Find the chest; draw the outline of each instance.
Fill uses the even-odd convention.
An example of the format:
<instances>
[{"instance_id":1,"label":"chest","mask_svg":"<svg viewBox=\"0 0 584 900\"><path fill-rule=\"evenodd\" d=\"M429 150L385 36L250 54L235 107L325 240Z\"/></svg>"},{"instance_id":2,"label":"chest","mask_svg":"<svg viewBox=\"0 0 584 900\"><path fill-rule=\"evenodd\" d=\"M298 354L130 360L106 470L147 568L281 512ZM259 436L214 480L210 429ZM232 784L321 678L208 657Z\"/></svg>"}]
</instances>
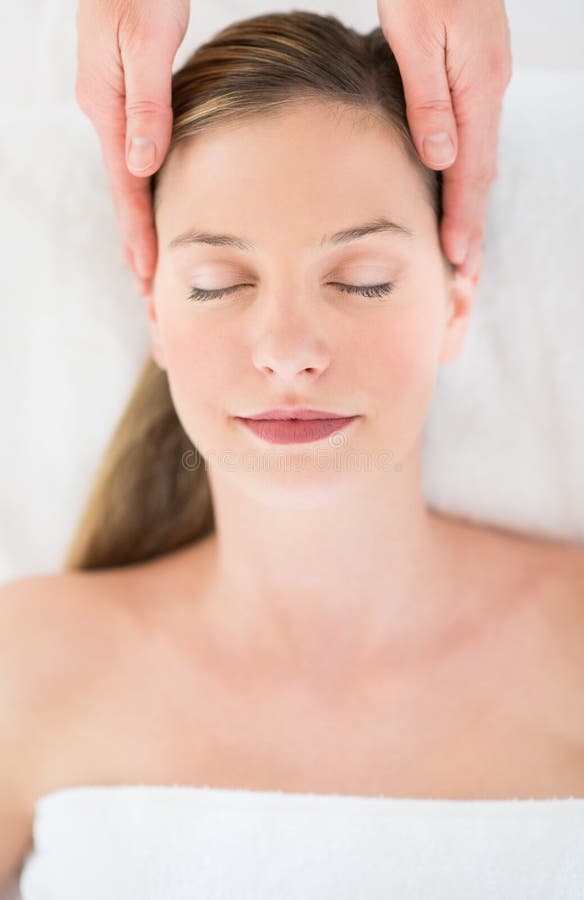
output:
<instances>
[{"instance_id":1,"label":"chest","mask_svg":"<svg viewBox=\"0 0 584 900\"><path fill-rule=\"evenodd\" d=\"M138 644L96 681L82 711L77 714L51 770L53 782L45 789L76 783L178 783L262 790L412 797L486 798L584 796L584 749L567 724L572 721L567 709L575 701L567 691L562 668L525 632L522 642L501 630L459 657L428 659L427 664L407 673L381 667L362 681L347 679L343 685L325 696L302 689L282 670L244 666L235 661L192 665L175 643L166 641Z\"/></svg>"}]
</instances>

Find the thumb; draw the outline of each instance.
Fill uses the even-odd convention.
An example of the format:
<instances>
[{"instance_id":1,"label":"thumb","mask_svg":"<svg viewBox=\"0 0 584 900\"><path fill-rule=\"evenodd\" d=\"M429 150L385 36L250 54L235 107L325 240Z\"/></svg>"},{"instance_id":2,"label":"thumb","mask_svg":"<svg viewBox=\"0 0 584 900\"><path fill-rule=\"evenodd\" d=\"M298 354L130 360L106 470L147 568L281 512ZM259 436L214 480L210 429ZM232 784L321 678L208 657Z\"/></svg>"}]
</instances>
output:
<instances>
[{"instance_id":1,"label":"thumb","mask_svg":"<svg viewBox=\"0 0 584 900\"><path fill-rule=\"evenodd\" d=\"M416 40L412 39L397 46L391 45L401 73L407 109L408 124L417 150L422 160L428 168L439 169L448 167L454 162L458 150L455 118L452 106L451 96L445 64L445 51L442 47L430 52L419 45Z\"/></svg>"},{"instance_id":2,"label":"thumb","mask_svg":"<svg viewBox=\"0 0 584 900\"><path fill-rule=\"evenodd\" d=\"M129 171L138 176L149 176L159 168L166 156L172 131L173 115L171 102L172 80L172 64L177 47L171 50L153 42L130 54L123 55L126 97L125 101L126 123L126 160Z\"/></svg>"}]
</instances>

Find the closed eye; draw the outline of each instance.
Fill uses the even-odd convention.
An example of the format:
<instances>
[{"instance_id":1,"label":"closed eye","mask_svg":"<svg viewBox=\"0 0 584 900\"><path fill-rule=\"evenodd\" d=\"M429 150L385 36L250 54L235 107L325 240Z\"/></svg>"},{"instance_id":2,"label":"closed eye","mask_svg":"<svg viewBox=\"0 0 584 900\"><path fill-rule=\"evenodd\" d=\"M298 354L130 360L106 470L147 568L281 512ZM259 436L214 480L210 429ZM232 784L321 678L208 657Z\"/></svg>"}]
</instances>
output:
<instances>
[{"instance_id":1,"label":"closed eye","mask_svg":"<svg viewBox=\"0 0 584 900\"><path fill-rule=\"evenodd\" d=\"M350 285L341 283L332 282L328 283L336 287L342 292L354 294L372 298L379 298L387 295L391 293L393 289L393 283L385 283L377 285ZM215 299L219 299L225 295L236 291L243 287L252 286L243 284L232 286L228 288L211 290L207 289L193 288L189 295L188 299L199 302L205 302Z\"/></svg>"}]
</instances>

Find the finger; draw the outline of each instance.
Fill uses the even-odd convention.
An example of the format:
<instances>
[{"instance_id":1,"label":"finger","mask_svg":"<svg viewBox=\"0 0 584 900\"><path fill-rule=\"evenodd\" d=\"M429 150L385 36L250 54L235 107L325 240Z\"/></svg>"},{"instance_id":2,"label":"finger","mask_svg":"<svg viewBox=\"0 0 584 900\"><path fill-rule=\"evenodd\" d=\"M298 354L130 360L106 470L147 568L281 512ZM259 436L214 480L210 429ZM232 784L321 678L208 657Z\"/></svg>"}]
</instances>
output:
<instances>
[{"instance_id":1,"label":"finger","mask_svg":"<svg viewBox=\"0 0 584 900\"><path fill-rule=\"evenodd\" d=\"M471 242L470 248L464 263L463 265L459 267L461 274L469 277L476 282L478 279L482 265L483 252L482 249L482 241L475 241L477 240Z\"/></svg>"},{"instance_id":2,"label":"finger","mask_svg":"<svg viewBox=\"0 0 584 900\"><path fill-rule=\"evenodd\" d=\"M125 76L125 110L127 119L125 152L128 167L133 174L143 176L151 175L160 167L167 152L171 135L173 118L171 101L172 65L177 48L174 44L146 37L138 45L135 41L127 48L120 46Z\"/></svg>"},{"instance_id":3,"label":"finger","mask_svg":"<svg viewBox=\"0 0 584 900\"><path fill-rule=\"evenodd\" d=\"M496 175L498 137L502 100L502 94L495 95L492 91L477 97L481 86L467 104L469 112L461 115L458 122L459 152L455 163L443 173L441 238L444 251L452 262L463 267L463 274L470 274L470 265L467 258L472 244L474 254L482 244L490 187Z\"/></svg>"},{"instance_id":4,"label":"finger","mask_svg":"<svg viewBox=\"0 0 584 900\"><path fill-rule=\"evenodd\" d=\"M125 145L120 151L120 157L124 156L131 176L147 177L159 168L167 153L171 135L173 118L171 100L172 63L177 49L173 44L156 43L146 39L139 48L135 43L130 52L121 48L124 66L126 90L125 109L127 119ZM121 197L126 233L134 250L137 272L143 279L152 276L156 263L156 245L149 182L137 183L119 175L118 183L121 187Z\"/></svg>"},{"instance_id":5,"label":"finger","mask_svg":"<svg viewBox=\"0 0 584 900\"><path fill-rule=\"evenodd\" d=\"M122 108L95 123L101 143L102 154L111 192L116 217L123 242L128 249L124 251L126 259L139 277L148 277L153 273L156 262L157 242L152 210L149 178L140 178L130 173L126 165L124 153L125 143L125 114L122 102Z\"/></svg>"},{"instance_id":6,"label":"finger","mask_svg":"<svg viewBox=\"0 0 584 900\"><path fill-rule=\"evenodd\" d=\"M128 170L125 159L126 117L122 73L119 84L110 73L110 79L100 79L100 93L90 91L88 86L95 82L95 74L104 66L99 58L86 60L83 74L78 78L77 91L78 102L93 124L99 137L104 164L110 188L116 217L124 248L123 252L124 258L137 275L141 268L143 275L150 276L156 263L156 240L151 205L149 178L135 176Z\"/></svg>"},{"instance_id":7,"label":"finger","mask_svg":"<svg viewBox=\"0 0 584 900\"><path fill-rule=\"evenodd\" d=\"M442 169L452 164L457 154L457 130L446 69L445 48L445 32L440 33L436 25L437 31L432 35L422 29L414 35L411 29L402 29L400 33L390 35L390 45L397 61L403 84L409 128L416 148L424 164L433 169Z\"/></svg>"}]
</instances>

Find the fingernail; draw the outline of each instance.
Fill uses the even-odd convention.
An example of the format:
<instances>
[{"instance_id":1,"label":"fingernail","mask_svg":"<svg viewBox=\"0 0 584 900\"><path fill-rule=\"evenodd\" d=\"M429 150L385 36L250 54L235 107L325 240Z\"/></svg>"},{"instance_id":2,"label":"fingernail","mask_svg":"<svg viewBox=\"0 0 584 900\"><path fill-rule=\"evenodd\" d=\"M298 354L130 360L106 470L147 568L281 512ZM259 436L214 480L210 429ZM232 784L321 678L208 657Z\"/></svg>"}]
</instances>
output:
<instances>
[{"instance_id":1,"label":"fingernail","mask_svg":"<svg viewBox=\"0 0 584 900\"><path fill-rule=\"evenodd\" d=\"M453 162L455 157L455 150L454 145L448 133L444 132L440 132L435 134L429 135L424 138L424 150L426 158L430 161L432 165L447 166Z\"/></svg>"},{"instance_id":2,"label":"fingernail","mask_svg":"<svg viewBox=\"0 0 584 900\"><path fill-rule=\"evenodd\" d=\"M128 156L128 166L136 171L141 171L149 167L154 163L156 156L156 145L152 139L143 137L135 137L131 139Z\"/></svg>"}]
</instances>

